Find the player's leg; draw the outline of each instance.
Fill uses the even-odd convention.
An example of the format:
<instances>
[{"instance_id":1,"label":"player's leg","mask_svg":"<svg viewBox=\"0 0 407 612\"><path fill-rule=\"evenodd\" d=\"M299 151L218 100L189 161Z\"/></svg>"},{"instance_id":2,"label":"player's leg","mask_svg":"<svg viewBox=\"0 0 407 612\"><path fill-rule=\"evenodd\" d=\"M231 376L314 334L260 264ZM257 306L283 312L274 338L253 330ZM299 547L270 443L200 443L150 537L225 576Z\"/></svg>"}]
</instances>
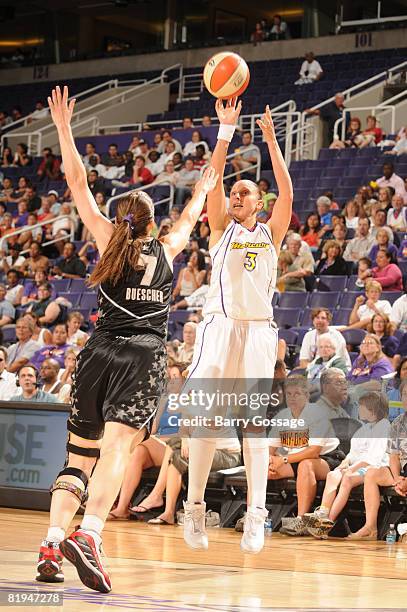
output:
<instances>
[{"instance_id":1,"label":"player's leg","mask_svg":"<svg viewBox=\"0 0 407 612\"><path fill-rule=\"evenodd\" d=\"M265 426L249 426L244 433L243 442L243 456L246 469L246 475L248 488L247 509L244 531L241 542L241 547L245 552L258 553L264 545L264 521L267 516L266 503L266 497L269 461L269 446ZM277 351L278 338L276 329L268 324L263 326L251 323L247 330L240 377L246 379L246 385L255 391L262 391L263 386L271 390ZM252 416L264 413L267 405L257 407ZM252 400L249 396L249 406L252 406ZM256 359L256 354L262 357Z\"/></svg>"},{"instance_id":2,"label":"player's leg","mask_svg":"<svg viewBox=\"0 0 407 612\"><path fill-rule=\"evenodd\" d=\"M41 545L37 567L36 580L44 582L62 582L64 578L62 570L62 558L59 545L64 538L67 530L80 505L86 501L87 493L87 484L99 454L100 441L96 440L89 440L70 433L67 448L68 453L66 465L59 473L51 488L51 500L49 528L46 536Z\"/></svg>"},{"instance_id":3,"label":"player's leg","mask_svg":"<svg viewBox=\"0 0 407 612\"><path fill-rule=\"evenodd\" d=\"M204 319L198 326L193 362L189 368L189 377L184 388L183 393L196 388L210 393L218 390L222 380L233 380L236 375L236 352L239 348L233 333L233 326L230 320L223 317L217 317L212 315ZM207 427L196 428L189 442L189 475L187 500L184 504L185 515L184 522L184 539L191 548L208 548L208 540L205 528L205 518L206 506L204 500L205 490L216 449L216 434ZM204 408L200 407L201 416L212 417L216 411L216 407L206 412Z\"/></svg>"},{"instance_id":4,"label":"player's leg","mask_svg":"<svg viewBox=\"0 0 407 612\"><path fill-rule=\"evenodd\" d=\"M114 422L106 423L100 451L100 457L88 485L89 496L84 515L79 529L75 531L60 544L61 551L68 560L75 565L81 580L88 588L102 592L109 592L111 588L111 581L102 561L101 534L110 509L119 492L130 456L133 444L140 442L144 439L145 432L134 429L130 426Z\"/></svg>"}]
</instances>

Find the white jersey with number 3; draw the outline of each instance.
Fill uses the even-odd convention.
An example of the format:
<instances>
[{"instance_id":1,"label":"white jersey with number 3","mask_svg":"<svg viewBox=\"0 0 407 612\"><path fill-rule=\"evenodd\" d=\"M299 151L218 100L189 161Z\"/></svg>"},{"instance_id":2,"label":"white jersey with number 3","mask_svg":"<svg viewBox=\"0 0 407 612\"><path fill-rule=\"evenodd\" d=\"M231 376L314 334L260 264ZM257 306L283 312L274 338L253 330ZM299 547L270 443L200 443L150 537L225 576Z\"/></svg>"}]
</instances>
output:
<instances>
[{"instance_id":1,"label":"white jersey with number 3","mask_svg":"<svg viewBox=\"0 0 407 612\"><path fill-rule=\"evenodd\" d=\"M248 229L233 220L226 229L222 237L210 251L212 262L212 273L210 286L203 311L203 315L222 314L233 319L246 320L264 320L273 318L272 298L275 289L277 270L277 257L270 230L266 224L257 223L252 231Z\"/></svg>"}]
</instances>

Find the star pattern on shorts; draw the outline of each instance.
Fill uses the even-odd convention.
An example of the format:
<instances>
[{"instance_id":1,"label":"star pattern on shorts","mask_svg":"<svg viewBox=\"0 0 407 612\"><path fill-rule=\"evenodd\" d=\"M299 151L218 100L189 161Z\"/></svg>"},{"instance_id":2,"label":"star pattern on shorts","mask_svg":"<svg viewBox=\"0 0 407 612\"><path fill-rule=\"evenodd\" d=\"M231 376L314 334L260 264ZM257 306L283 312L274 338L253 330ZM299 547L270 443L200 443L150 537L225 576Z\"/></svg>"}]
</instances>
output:
<instances>
[{"instance_id":1,"label":"star pattern on shorts","mask_svg":"<svg viewBox=\"0 0 407 612\"><path fill-rule=\"evenodd\" d=\"M79 414L79 410L74 406L72 406L71 411L71 416L77 416Z\"/></svg>"}]
</instances>

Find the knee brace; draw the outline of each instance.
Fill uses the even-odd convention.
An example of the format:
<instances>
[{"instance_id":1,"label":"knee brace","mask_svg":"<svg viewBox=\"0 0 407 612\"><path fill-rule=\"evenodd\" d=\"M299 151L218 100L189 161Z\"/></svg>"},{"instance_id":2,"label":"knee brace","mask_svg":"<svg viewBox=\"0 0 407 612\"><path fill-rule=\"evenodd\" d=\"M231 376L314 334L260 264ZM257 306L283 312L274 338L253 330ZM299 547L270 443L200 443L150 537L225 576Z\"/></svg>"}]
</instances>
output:
<instances>
[{"instance_id":1,"label":"knee brace","mask_svg":"<svg viewBox=\"0 0 407 612\"><path fill-rule=\"evenodd\" d=\"M77 468L71 467L65 467L57 476L57 477L50 489L51 496L55 490L65 490L71 493L77 497L81 504L85 503L88 497L87 492L88 477L85 472ZM63 480L63 476L74 476L77 482L74 482Z\"/></svg>"}]
</instances>

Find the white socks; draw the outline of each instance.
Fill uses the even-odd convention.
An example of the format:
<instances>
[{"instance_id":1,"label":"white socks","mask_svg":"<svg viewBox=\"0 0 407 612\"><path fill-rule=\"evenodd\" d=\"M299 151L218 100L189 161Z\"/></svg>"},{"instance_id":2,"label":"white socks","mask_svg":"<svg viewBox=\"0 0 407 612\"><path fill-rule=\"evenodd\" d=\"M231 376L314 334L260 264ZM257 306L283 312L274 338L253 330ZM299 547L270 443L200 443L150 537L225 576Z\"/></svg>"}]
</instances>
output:
<instances>
[{"instance_id":1,"label":"white socks","mask_svg":"<svg viewBox=\"0 0 407 612\"><path fill-rule=\"evenodd\" d=\"M50 542L57 543L59 544L61 541L65 539L65 532L62 528L58 527L50 527L47 532L46 541Z\"/></svg>"},{"instance_id":2,"label":"white socks","mask_svg":"<svg viewBox=\"0 0 407 612\"><path fill-rule=\"evenodd\" d=\"M195 438L193 437L189 439L189 468L188 491L187 502L198 503L203 502L206 485L211 468L216 448L216 436L212 438Z\"/></svg>"},{"instance_id":3,"label":"white socks","mask_svg":"<svg viewBox=\"0 0 407 612\"><path fill-rule=\"evenodd\" d=\"M248 487L248 493L247 506L258 508L265 508L268 472L269 458L269 447L267 438L250 436L243 438L243 454L246 471L246 475Z\"/></svg>"},{"instance_id":4,"label":"white socks","mask_svg":"<svg viewBox=\"0 0 407 612\"><path fill-rule=\"evenodd\" d=\"M85 514L80 525L80 529L93 532L92 535L97 543L101 543L101 533L103 529L104 525L104 521L95 515L89 515Z\"/></svg>"}]
</instances>

